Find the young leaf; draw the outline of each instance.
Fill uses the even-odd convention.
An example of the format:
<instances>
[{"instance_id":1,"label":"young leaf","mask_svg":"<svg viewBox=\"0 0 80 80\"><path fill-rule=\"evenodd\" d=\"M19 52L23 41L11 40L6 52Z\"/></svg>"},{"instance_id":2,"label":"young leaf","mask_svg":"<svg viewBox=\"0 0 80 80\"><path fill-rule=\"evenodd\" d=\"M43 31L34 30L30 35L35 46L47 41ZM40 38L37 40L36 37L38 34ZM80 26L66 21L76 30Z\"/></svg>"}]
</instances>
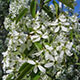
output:
<instances>
[{"instance_id":1,"label":"young leaf","mask_svg":"<svg viewBox=\"0 0 80 80\"><path fill-rule=\"evenodd\" d=\"M59 13L59 6L57 2L53 0L53 3L55 7L56 11L56 17L58 17Z\"/></svg>"},{"instance_id":2,"label":"young leaf","mask_svg":"<svg viewBox=\"0 0 80 80\"><path fill-rule=\"evenodd\" d=\"M73 9L74 9L74 4L73 6L74 0L58 0L67 6Z\"/></svg>"},{"instance_id":3,"label":"young leaf","mask_svg":"<svg viewBox=\"0 0 80 80\"><path fill-rule=\"evenodd\" d=\"M37 6L36 7L37 3L36 0L32 0L30 7L30 11L33 18L35 18L36 14L36 10Z\"/></svg>"},{"instance_id":4,"label":"young leaf","mask_svg":"<svg viewBox=\"0 0 80 80\"><path fill-rule=\"evenodd\" d=\"M22 9L22 11L18 16L16 20L16 23L18 23L18 20L19 22L21 18L26 15L26 14L28 10L26 7L23 11Z\"/></svg>"}]
</instances>

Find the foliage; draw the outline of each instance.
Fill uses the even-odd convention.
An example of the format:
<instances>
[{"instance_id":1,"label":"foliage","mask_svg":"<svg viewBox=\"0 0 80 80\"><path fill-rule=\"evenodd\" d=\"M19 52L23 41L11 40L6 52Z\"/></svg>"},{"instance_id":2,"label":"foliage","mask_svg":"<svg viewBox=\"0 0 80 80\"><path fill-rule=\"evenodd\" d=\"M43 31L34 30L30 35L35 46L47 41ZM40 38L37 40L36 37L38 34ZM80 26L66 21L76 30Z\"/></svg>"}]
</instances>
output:
<instances>
[{"instance_id":1,"label":"foliage","mask_svg":"<svg viewBox=\"0 0 80 80\"><path fill-rule=\"evenodd\" d=\"M6 29L9 30L8 37L7 36L8 43L8 47L7 51L2 53L4 57L3 61L3 68L6 74L6 75L3 76L3 80L72 80L79 80L80 78L80 65L79 67L80 60L80 51L79 53L80 44L79 46L80 40L79 41L80 36L79 35L80 33L78 29L78 20L76 15L70 16L69 16L65 13L60 13L56 19L55 21L51 16L55 15L51 8L42 2L41 4L40 2L40 11L37 11L35 14L35 2L32 0L31 5L31 7L28 2L30 0L14 0L10 5L9 11L9 15L10 16L6 17L4 24ZM44 5L46 9L44 9ZM58 12L58 10L55 11ZM33 4L33 9L32 7ZM56 9L58 9L57 7ZM26 8L26 12L25 10ZM27 11L27 15L26 13Z\"/></svg>"}]
</instances>

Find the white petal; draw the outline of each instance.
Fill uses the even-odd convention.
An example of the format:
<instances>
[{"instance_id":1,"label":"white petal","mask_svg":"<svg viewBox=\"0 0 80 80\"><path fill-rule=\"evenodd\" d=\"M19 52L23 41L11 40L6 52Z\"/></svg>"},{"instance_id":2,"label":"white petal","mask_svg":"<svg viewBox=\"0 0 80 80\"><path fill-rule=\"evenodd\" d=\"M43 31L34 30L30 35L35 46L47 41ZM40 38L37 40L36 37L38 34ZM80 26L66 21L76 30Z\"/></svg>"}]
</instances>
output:
<instances>
[{"instance_id":1,"label":"white petal","mask_svg":"<svg viewBox=\"0 0 80 80\"><path fill-rule=\"evenodd\" d=\"M66 44L66 49L67 47L70 51L71 50L73 43L74 42L69 42Z\"/></svg>"},{"instance_id":2,"label":"white petal","mask_svg":"<svg viewBox=\"0 0 80 80\"><path fill-rule=\"evenodd\" d=\"M46 63L44 66L44 67L49 68L53 66L53 63Z\"/></svg>"},{"instance_id":3,"label":"white petal","mask_svg":"<svg viewBox=\"0 0 80 80\"><path fill-rule=\"evenodd\" d=\"M46 72L46 69L40 65L38 65L39 70L44 73Z\"/></svg>"},{"instance_id":4,"label":"white petal","mask_svg":"<svg viewBox=\"0 0 80 80\"><path fill-rule=\"evenodd\" d=\"M50 51L54 50L53 49L53 47L48 45L44 45L46 46L44 47Z\"/></svg>"},{"instance_id":5,"label":"white petal","mask_svg":"<svg viewBox=\"0 0 80 80\"><path fill-rule=\"evenodd\" d=\"M45 31L46 30L45 26L42 25L41 29L43 30L41 31Z\"/></svg>"},{"instance_id":6,"label":"white petal","mask_svg":"<svg viewBox=\"0 0 80 80\"><path fill-rule=\"evenodd\" d=\"M33 29L36 30L39 28L40 28L40 23L38 23L38 20L34 26L33 24Z\"/></svg>"},{"instance_id":7,"label":"white petal","mask_svg":"<svg viewBox=\"0 0 80 80\"><path fill-rule=\"evenodd\" d=\"M63 14L59 17L61 18L65 18L65 15Z\"/></svg>"},{"instance_id":8,"label":"white petal","mask_svg":"<svg viewBox=\"0 0 80 80\"><path fill-rule=\"evenodd\" d=\"M69 51L69 50L65 50L67 56L72 56L74 54Z\"/></svg>"},{"instance_id":9,"label":"white petal","mask_svg":"<svg viewBox=\"0 0 80 80\"><path fill-rule=\"evenodd\" d=\"M60 27L58 26L54 31L55 33L59 31Z\"/></svg>"},{"instance_id":10,"label":"white petal","mask_svg":"<svg viewBox=\"0 0 80 80\"><path fill-rule=\"evenodd\" d=\"M6 73L10 73L14 70L7 70Z\"/></svg>"},{"instance_id":11,"label":"white petal","mask_svg":"<svg viewBox=\"0 0 80 80\"><path fill-rule=\"evenodd\" d=\"M67 22L62 24L66 25L64 26L69 26L71 24Z\"/></svg>"},{"instance_id":12,"label":"white petal","mask_svg":"<svg viewBox=\"0 0 80 80\"><path fill-rule=\"evenodd\" d=\"M33 70L35 74L36 73L37 73L38 70L36 65Z\"/></svg>"},{"instance_id":13,"label":"white petal","mask_svg":"<svg viewBox=\"0 0 80 80\"><path fill-rule=\"evenodd\" d=\"M66 27L62 26L61 25L62 31L68 32L68 29Z\"/></svg>"},{"instance_id":14,"label":"white petal","mask_svg":"<svg viewBox=\"0 0 80 80\"><path fill-rule=\"evenodd\" d=\"M49 52L47 50L45 53L45 59L48 60L49 58Z\"/></svg>"},{"instance_id":15,"label":"white petal","mask_svg":"<svg viewBox=\"0 0 80 80\"><path fill-rule=\"evenodd\" d=\"M64 18L60 18L58 19L62 22L66 22L66 19Z\"/></svg>"},{"instance_id":16,"label":"white petal","mask_svg":"<svg viewBox=\"0 0 80 80\"><path fill-rule=\"evenodd\" d=\"M39 35L33 35L32 37L31 35L31 40L35 39L39 37Z\"/></svg>"},{"instance_id":17,"label":"white petal","mask_svg":"<svg viewBox=\"0 0 80 80\"><path fill-rule=\"evenodd\" d=\"M26 61L30 64L35 65L36 63L32 60L31 60Z\"/></svg>"},{"instance_id":18,"label":"white petal","mask_svg":"<svg viewBox=\"0 0 80 80\"><path fill-rule=\"evenodd\" d=\"M40 37L39 37L36 39L32 41L35 42L40 41Z\"/></svg>"},{"instance_id":19,"label":"white petal","mask_svg":"<svg viewBox=\"0 0 80 80\"><path fill-rule=\"evenodd\" d=\"M20 39L19 40L19 41L22 45L24 42Z\"/></svg>"},{"instance_id":20,"label":"white petal","mask_svg":"<svg viewBox=\"0 0 80 80\"><path fill-rule=\"evenodd\" d=\"M49 54L49 60L54 61L54 60L53 56Z\"/></svg>"},{"instance_id":21,"label":"white petal","mask_svg":"<svg viewBox=\"0 0 80 80\"><path fill-rule=\"evenodd\" d=\"M62 48L62 46L58 46L57 45L56 50L60 51Z\"/></svg>"},{"instance_id":22,"label":"white petal","mask_svg":"<svg viewBox=\"0 0 80 80\"><path fill-rule=\"evenodd\" d=\"M61 71L59 71L58 73L57 71L56 78L57 78L61 75Z\"/></svg>"},{"instance_id":23,"label":"white petal","mask_svg":"<svg viewBox=\"0 0 80 80\"><path fill-rule=\"evenodd\" d=\"M2 53L4 57L8 55L8 51Z\"/></svg>"},{"instance_id":24,"label":"white petal","mask_svg":"<svg viewBox=\"0 0 80 80\"><path fill-rule=\"evenodd\" d=\"M55 50L54 49L53 55L56 56L58 55L57 51Z\"/></svg>"},{"instance_id":25,"label":"white petal","mask_svg":"<svg viewBox=\"0 0 80 80\"><path fill-rule=\"evenodd\" d=\"M13 35L18 36L19 34L17 31L13 30Z\"/></svg>"},{"instance_id":26,"label":"white petal","mask_svg":"<svg viewBox=\"0 0 80 80\"><path fill-rule=\"evenodd\" d=\"M36 31L36 32L41 35L42 35L42 32L39 30Z\"/></svg>"},{"instance_id":27,"label":"white petal","mask_svg":"<svg viewBox=\"0 0 80 80\"><path fill-rule=\"evenodd\" d=\"M43 51L42 49L41 51L33 54L34 55L39 56Z\"/></svg>"},{"instance_id":28,"label":"white petal","mask_svg":"<svg viewBox=\"0 0 80 80\"><path fill-rule=\"evenodd\" d=\"M50 24L50 25L55 26L57 26L59 24L55 22L51 23Z\"/></svg>"},{"instance_id":29,"label":"white petal","mask_svg":"<svg viewBox=\"0 0 80 80\"><path fill-rule=\"evenodd\" d=\"M63 59L64 55L64 51L61 51L60 56L61 59Z\"/></svg>"},{"instance_id":30,"label":"white petal","mask_svg":"<svg viewBox=\"0 0 80 80\"><path fill-rule=\"evenodd\" d=\"M54 61L54 59L52 55L51 56L47 50L45 53L45 59L48 60Z\"/></svg>"},{"instance_id":31,"label":"white petal","mask_svg":"<svg viewBox=\"0 0 80 80\"><path fill-rule=\"evenodd\" d=\"M44 39L48 39L48 36L47 35L43 35L42 38Z\"/></svg>"}]
</instances>

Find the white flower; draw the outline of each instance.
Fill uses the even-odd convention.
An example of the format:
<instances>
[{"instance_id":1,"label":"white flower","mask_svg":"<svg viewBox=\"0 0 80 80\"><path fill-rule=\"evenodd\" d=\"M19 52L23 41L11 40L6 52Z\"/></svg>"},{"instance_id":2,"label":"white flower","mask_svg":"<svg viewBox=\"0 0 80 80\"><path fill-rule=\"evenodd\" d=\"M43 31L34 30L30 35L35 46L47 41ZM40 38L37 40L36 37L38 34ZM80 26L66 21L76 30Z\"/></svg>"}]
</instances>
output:
<instances>
[{"instance_id":1,"label":"white flower","mask_svg":"<svg viewBox=\"0 0 80 80\"><path fill-rule=\"evenodd\" d=\"M44 67L49 68L53 66L53 63L46 63L44 66Z\"/></svg>"},{"instance_id":2,"label":"white flower","mask_svg":"<svg viewBox=\"0 0 80 80\"><path fill-rule=\"evenodd\" d=\"M2 53L4 57L8 55L8 51Z\"/></svg>"}]
</instances>

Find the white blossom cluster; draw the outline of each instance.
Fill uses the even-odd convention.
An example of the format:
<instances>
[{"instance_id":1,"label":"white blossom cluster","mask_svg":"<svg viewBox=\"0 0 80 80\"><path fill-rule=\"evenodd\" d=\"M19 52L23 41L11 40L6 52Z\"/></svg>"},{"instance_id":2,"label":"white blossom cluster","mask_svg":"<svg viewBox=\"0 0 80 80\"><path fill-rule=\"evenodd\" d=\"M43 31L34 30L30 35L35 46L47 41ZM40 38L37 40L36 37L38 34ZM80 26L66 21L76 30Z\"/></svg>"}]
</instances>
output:
<instances>
[{"instance_id":1,"label":"white blossom cluster","mask_svg":"<svg viewBox=\"0 0 80 80\"><path fill-rule=\"evenodd\" d=\"M39 13L37 13L37 15L36 19L33 19L30 14L28 14L24 17L16 24L16 20L11 20L14 18L19 14L22 9L22 8L26 8L27 0L16 0L10 4L10 7L9 12L11 16L6 18L4 24L6 29L9 30L8 37L8 46L7 51L2 53L4 57L3 62L3 69L7 75L3 76L3 80L6 80L8 75L11 74L13 74L12 80L13 79L16 77L17 77L17 72L22 64L25 62L29 63L30 64L34 65L34 66L33 70L35 74L36 72L37 74L38 70L42 72L41 75L45 75L43 79L41 80L45 80L48 79L47 70L51 69L52 76L56 74L56 79L60 78L58 77L63 77L66 75L63 75L67 65L70 62L67 62L67 56L70 60L74 54L72 51L73 48L74 50L76 49L72 46L74 45L74 41L73 38L70 42L69 35L68 35L72 29L77 29L77 18L74 14L72 17L69 17L64 14L60 14L59 18L54 21L50 21L44 12L43 10L41 14ZM72 64L67 67L67 73L73 74L73 64ZM32 54L28 55L30 51L30 53ZM61 78L60 80L62 80ZM64 80L66 80L65 78ZM26 56L27 55L29 56Z\"/></svg>"}]
</instances>

